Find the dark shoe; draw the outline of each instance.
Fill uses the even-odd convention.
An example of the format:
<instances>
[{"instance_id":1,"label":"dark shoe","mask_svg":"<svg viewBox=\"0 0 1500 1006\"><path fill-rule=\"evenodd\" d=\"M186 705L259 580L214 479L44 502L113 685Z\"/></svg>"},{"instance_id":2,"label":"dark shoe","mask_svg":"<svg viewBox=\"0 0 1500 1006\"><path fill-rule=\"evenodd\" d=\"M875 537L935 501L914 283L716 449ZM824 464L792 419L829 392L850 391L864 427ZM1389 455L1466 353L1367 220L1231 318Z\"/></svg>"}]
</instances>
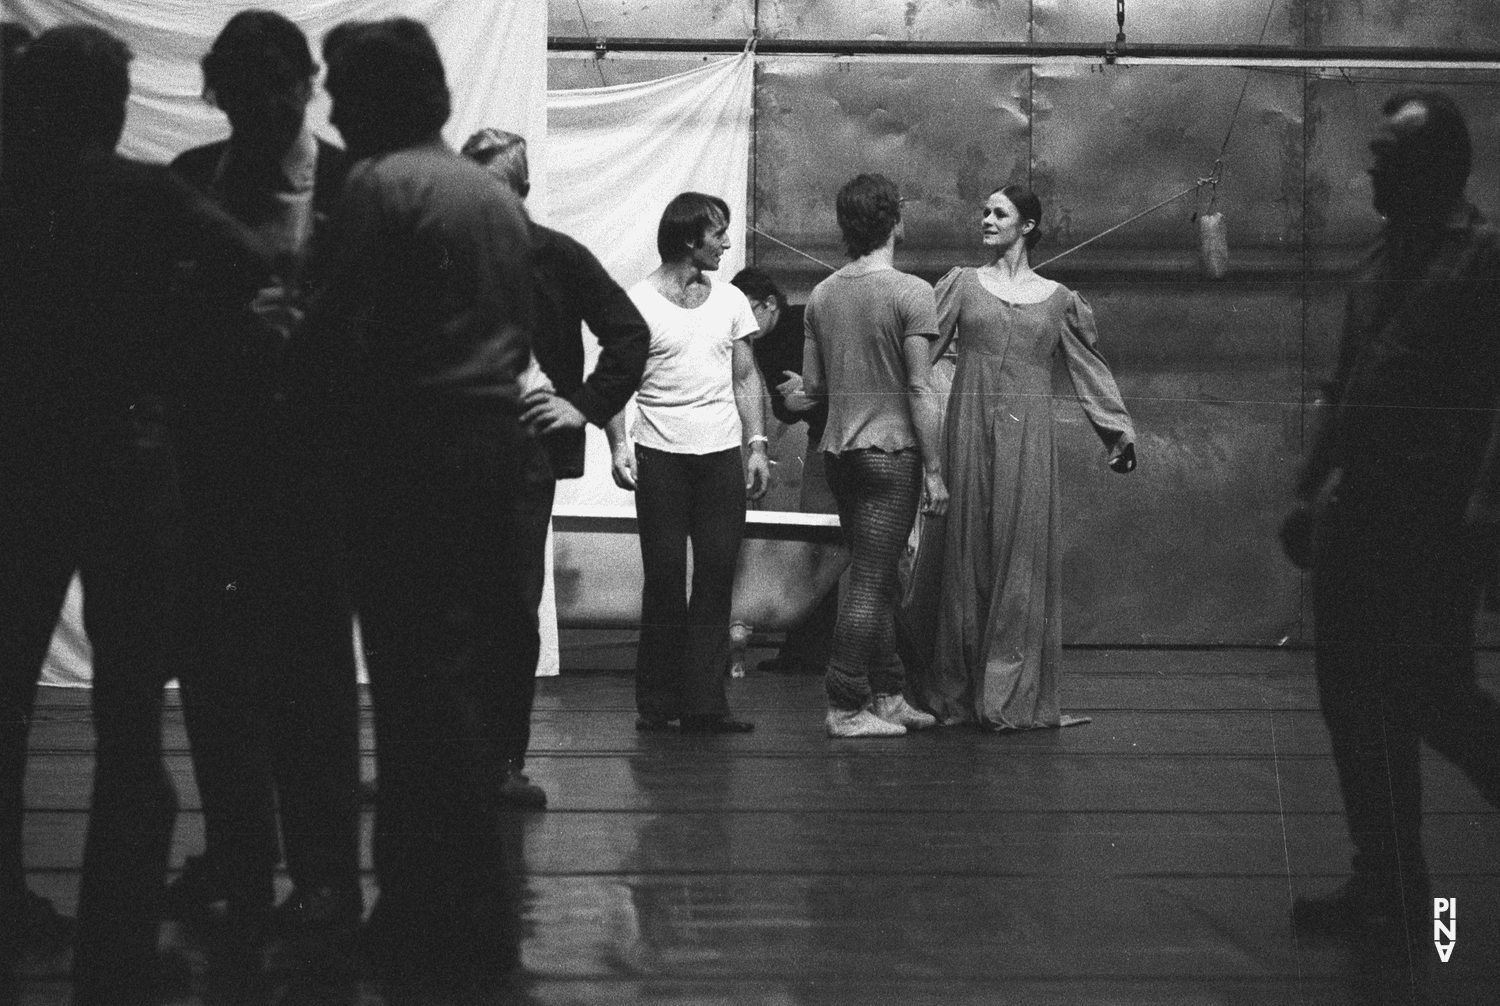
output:
<instances>
[{"instance_id":1,"label":"dark shoe","mask_svg":"<svg viewBox=\"0 0 1500 1006\"><path fill-rule=\"evenodd\" d=\"M203 1000L204 1006L256 1006L270 1000L271 984L265 966L267 941L270 934L271 913L266 906L259 906L253 910L246 911L231 909L213 929L206 947Z\"/></svg>"},{"instance_id":2,"label":"dark shoe","mask_svg":"<svg viewBox=\"0 0 1500 1006\"><path fill-rule=\"evenodd\" d=\"M499 799L504 804L517 809L530 810L543 810L547 806L547 793L538 785L534 784L519 768L514 762L509 762L504 776L498 788Z\"/></svg>"},{"instance_id":3,"label":"dark shoe","mask_svg":"<svg viewBox=\"0 0 1500 1006\"><path fill-rule=\"evenodd\" d=\"M192 970L189 960L177 950L164 950L152 955L137 969L126 971L113 967L106 973L79 975L75 970L72 1006L151 1006L190 999L193 993Z\"/></svg>"},{"instance_id":4,"label":"dark shoe","mask_svg":"<svg viewBox=\"0 0 1500 1006\"><path fill-rule=\"evenodd\" d=\"M205 854L187 857L181 874L168 884L166 892L166 917L181 922L195 925L222 916L222 903L226 902L228 895Z\"/></svg>"},{"instance_id":5,"label":"dark shoe","mask_svg":"<svg viewBox=\"0 0 1500 1006\"><path fill-rule=\"evenodd\" d=\"M726 715L696 715L683 718L681 732L685 734L739 734L748 733L754 730L754 724L747 721L738 720Z\"/></svg>"},{"instance_id":6,"label":"dark shoe","mask_svg":"<svg viewBox=\"0 0 1500 1006\"><path fill-rule=\"evenodd\" d=\"M1332 893L1319 897L1298 897L1294 899L1292 914L1294 929L1303 936L1346 938L1359 938L1405 931L1413 921L1420 928L1426 919L1421 891L1412 891L1404 898L1401 888L1357 873Z\"/></svg>"},{"instance_id":7,"label":"dark shoe","mask_svg":"<svg viewBox=\"0 0 1500 1006\"><path fill-rule=\"evenodd\" d=\"M46 955L61 952L70 946L76 926L74 918L59 914L49 899L27 889L22 907L24 940L26 946L34 952Z\"/></svg>"},{"instance_id":8,"label":"dark shoe","mask_svg":"<svg viewBox=\"0 0 1500 1006\"><path fill-rule=\"evenodd\" d=\"M363 913L363 898L358 888L344 889L329 886L306 892L296 888L272 911L271 930L277 937L289 938L319 934L354 934L358 930Z\"/></svg>"},{"instance_id":9,"label":"dark shoe","mask_svg":"<svg viewBox=\"0 0 1500 1006\"><path fill-rule=\"evenodd\" d=\"M667 718L641 715L636 719L635 728L638 732L657 733L673 732L677 729L673 722Z\"/></svg>"}]
</instances>

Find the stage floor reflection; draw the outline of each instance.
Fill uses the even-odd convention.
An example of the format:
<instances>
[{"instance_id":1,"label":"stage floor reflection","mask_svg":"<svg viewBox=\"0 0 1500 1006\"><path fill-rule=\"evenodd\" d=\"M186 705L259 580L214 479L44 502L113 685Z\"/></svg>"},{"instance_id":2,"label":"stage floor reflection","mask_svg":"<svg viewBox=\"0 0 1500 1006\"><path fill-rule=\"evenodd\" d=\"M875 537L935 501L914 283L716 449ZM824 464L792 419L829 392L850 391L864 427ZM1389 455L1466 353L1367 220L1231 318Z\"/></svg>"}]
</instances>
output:
<instances>
[{"instance_id":1,"label":"stage floor reflection","mask_svg":"<svg viewBox=\"0 0 1500 1006\"><path fill-rule=\"evenodd\" d=\"M1450 962L1441 963L1430 941L1409 956L1378 947L1299 942L1288 920L1293 895L1330 889L1344 877L1350 852L1307 653L1245 650L1174 651L1070 649L1065 708L1095 718L1090 726L1002 736L955 728L890 740L829 741L822 735L822 679L751 673L731 684L732 706L758 726L750 736L703 738L635 733L631 676L599 670L540 680L529 774L550 793L549 811L510 818L526 977L503 1001L544 1004L933 1004L1204 1004L1494 1003L1500 1000L1500 816L1442 759L1425 759L1426 838L1435 894L1460 900L1463 921ZM26 853L32 887L73 908L91 766L86 693L45 689L34 730L27 792ZM166 728L170 763L184 800L173 864L201 846L201 828L178 706L172 703ZM67 1002L66 959L30 967L19 1000L29 1006ZM341 1002L380 1004L378 988L360 981ZM1485 685L1500 691L1500 655L1483 656ZM366 710L366 772L374 773Z\"/></svg>"}]
</instances>

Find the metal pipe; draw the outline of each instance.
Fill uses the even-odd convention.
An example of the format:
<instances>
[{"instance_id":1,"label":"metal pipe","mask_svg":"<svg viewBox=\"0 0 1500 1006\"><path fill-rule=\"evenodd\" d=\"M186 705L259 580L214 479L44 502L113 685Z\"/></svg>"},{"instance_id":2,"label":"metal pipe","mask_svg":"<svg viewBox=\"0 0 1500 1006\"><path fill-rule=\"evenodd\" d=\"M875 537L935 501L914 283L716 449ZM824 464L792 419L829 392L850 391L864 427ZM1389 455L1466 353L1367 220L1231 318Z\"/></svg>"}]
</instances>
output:
<instances>
[{"instance_id":1,"label":"metal pipe","mask_svg":"<svg viewBox=\"0 0 1500 1006\"><path fill-rule=\"evenodd\" d=\"M1111 61L1120 65L1156 64L1254 66L1285 68L1349 67L1380 69L1435 69L1500 70L1500 50L1423 47L1215 45L1094 42L1060 43L894 40L758 39L754 49L758 59L809 58L939 62L988 61L1015 63ZM602 58L736 54L745 50L745 38L699 39L630 37L600 38L553 36L548 38L548 52Z\"/></svg>"}]
</instances>

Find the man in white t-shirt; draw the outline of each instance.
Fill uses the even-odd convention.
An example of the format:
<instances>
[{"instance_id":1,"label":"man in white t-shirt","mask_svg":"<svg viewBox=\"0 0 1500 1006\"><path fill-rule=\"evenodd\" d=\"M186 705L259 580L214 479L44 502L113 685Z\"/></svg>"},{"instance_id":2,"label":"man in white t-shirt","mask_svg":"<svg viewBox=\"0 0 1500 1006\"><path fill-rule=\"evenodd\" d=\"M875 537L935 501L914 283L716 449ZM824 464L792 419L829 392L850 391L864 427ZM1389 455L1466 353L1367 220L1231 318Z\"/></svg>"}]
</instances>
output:
<instances>
[{"instance_id":1,"label":"man in white t-shirt","mask_svg":"<svg viewBox=\"0 0 1500 1006\"><path fill-rule=\"evenodd\" d=\"M728 247L729 208L720 198L688 191L674 198L663 213L656 237L662 264L628 293L651 330L650 350L637 398L638 418L627 440L623 412L607 425L616 484L635 492L644 571L641 636L637 657L637 728L644 731L670 730L675 720L686 733L742 733L754 725L730 717L724 683L735 569L744 529L745 500L763 497L770 481L764 430L764 388L749 342L759 327L747 299L736 287L710 278ZM686 590L686 546L690 539L693 551L693 578L690 599Z\"/></svg>"}]
</instances>

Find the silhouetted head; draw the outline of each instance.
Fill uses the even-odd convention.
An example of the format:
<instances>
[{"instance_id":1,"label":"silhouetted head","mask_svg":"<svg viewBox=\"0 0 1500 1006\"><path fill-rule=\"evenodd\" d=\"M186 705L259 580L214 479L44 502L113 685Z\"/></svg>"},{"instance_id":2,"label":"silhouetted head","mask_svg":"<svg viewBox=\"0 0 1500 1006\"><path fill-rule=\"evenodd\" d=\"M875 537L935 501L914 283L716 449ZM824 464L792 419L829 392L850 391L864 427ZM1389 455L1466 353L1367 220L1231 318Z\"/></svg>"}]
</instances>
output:
<instances>
[{"instance_id":1,"label":"silhouetted head","mask_svg":"<svg viewBox=\"0 0 1500 1006\"><path fill-rule=\"evenodd\" d=\"M837 220L849 257L857 259L883 246L901 222L900 196L895 184L882 174L860 174L845 184L838 192L836 202Z\"/></svg>"},{"instance_id":2,"label":"silhouetted head","mask_svg":"<svg viewBox=\"0 0 1500 1006\"><path fill-rule=\"evenodd\" d=\"M8 110L13 117L6 138L17 145L16 156L34 181L43 181L49 174L66 168L86 156L113 152L123 131L130 88L129 64L133 54L123 42L102 29L88 25L69 25L45 31L28 45L15 66L7 96Z\"/></svg>"},{"instance_id":3,"label":"silhouetted head","mask_svg":"<svg viewBox=\"0 0 1500 1006\"><path fill-rule=\"evenodd\" d=\"M518 198L525 199L530 189L526 139L518 134L492 127L486 127L471 135L460 150L462 154L479 164L516 194Z\"/></svg>"},{"instance_id":4,"label":"silhouetted head","mask_svg":"<svg viewBox=\"0 0 1500 1006\"><path fill-rule=\"evenodd\" d=\"M318 68L312 58L307 39L298 26L279 13L263 10L249 10L234 14L201 61L204 83L204 98L226 113L237 139L263 142L277 149L284 149L300 132Z\"/></svg>"},{"instance_id":5,"label":"silhouetted head","mask_svg":"<svg viewBox=\"0 0 1500 1006\"><path fill-rule=\"evenodd\" d=\"M1396 221L1444 218L1462 198L1472 164L1472 146L1464 116L1449 96L1437 91L1418 91L1399 92L1384 103L1381 128L1370 145L1374 160L1370 171L1374 207L1381 215Z\"/></svg>"},{"instance_id":6,"label":"silhouetted head","mask_svg":"<svg viewBox=\"0 0 1500 1006\"><path fill-rule=\"evenodd\" d=\"M422 143L436 137L451 113L451 99L440 54L428 31L421 23L405 17L338 27L331 31L323 47L328 66L327 89L333 99L331 122L339 129L352 156L364 157Z\"/></svg>"},{"instance_id":7,"label":"silhouetted head","mask_svg":"<svg viewBox=\"0 0 1500 1006\"><path fill-rule=\"evenodd\" d=\"M730 211L726 202L718 197L696 192L685 192L673 198L664 211L658 226L657 248L663 262L677 262L691 259L698 268L708 271L717 270L721 257L730 247L727 229L730 222Z\"/></svg>"}]
</instances>

